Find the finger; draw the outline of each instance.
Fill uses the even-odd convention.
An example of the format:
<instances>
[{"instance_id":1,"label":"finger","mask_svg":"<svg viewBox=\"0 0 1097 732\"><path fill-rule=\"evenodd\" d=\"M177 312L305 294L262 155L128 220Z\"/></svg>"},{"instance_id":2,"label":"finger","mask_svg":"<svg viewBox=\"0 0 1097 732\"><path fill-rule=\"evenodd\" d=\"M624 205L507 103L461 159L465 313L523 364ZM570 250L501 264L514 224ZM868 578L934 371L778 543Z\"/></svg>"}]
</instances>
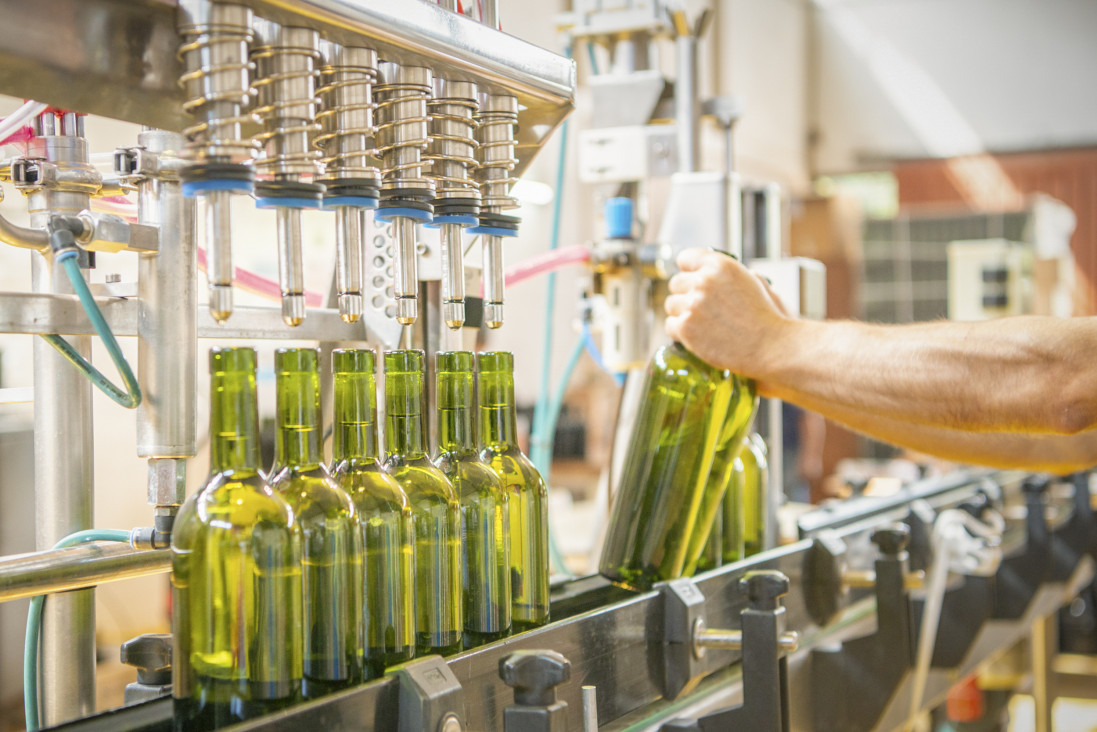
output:
<instances>
[{"instance_id":1,"label":"finger","mask_svg":"<svg viewBox=\"0 0 1097 732\"><path fill-rule=\"evenodd\" d=\"M680 316L670 316L664 322L664 328L666 333L672 340L680 342L682 339L682 329L683 318Z\"/></svg>"},{"instance_id":2,"label":"finger","mask_svg":"<svg viewBox=\"0 0 1097 732\"><path fill-rule=\"evenodd\" d=\"M689 312L691 308L691 301L689 297L685 295L669 295L664 302L664 309L668 316L675 317L682 316Z\"/></svg>"},{"instance_id":3,"label":"finger","mask_svg":"<svg viewBox=\"0 0 1097 732\"><path fill-rule=\"evenodd\" d=\"M668 284L669 293L678 294L683 294L692 290L698 286L699 282L698 277L694 274L690 272L681 272L674 275L670 280Z\"/></svg>"},{"instance_id":4,"label":"finger","mask_svg":"<svg viewBox=\"0 0 1097 732\"><path fill-rule=\"evenodd\" d=\"M688 248L679 253L677 260L677 264L682 271L696 271L702 267L708 254L710 254L709 250L701 248Z\"/></svg>"}]
</instances>

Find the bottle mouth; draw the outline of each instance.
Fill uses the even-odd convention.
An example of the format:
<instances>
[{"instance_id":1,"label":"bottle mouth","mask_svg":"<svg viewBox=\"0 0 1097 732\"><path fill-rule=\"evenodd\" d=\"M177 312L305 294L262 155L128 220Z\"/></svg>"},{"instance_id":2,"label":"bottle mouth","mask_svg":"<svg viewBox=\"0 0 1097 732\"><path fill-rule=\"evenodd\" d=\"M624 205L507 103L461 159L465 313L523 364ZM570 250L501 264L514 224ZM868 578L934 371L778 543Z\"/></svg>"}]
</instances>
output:
<instances>
[{"instance_id":1,"label":"bottle mouth","mask_svg":"<svg viewBox=\"0 0 1097 732\"><path fill-rule=\"evenodd\" d=\"M474 354L470 351L446 351L436 353L436 368L439 373L460 372L472 373L474 362Z\"/></svg>"},{"instance_id":2,"label":"bottle mouth","mask_svg":"<svg viewBox=\"0 0 1097 732\"><path fill-rule=\"evenodd\" d=\"M477 357L480 373L491 372L513 372L513 353L505 351L489 351L487 352L480 352Z\"/></svg>"},{"instance_id":3,"label":"bottle mouth","mask_svg":"<svg viewBox=\"0 0 1097 732\"><path fill-rule=\"evenodd\" d=\"M375 367L375 359L373 350L363 349L337 349L332 352L332 373L365 373L373 374Z\"/></svg>"},{"instance_id":4,"label":"bottle mouth","mask_svg":"<svg viewBox=\"0 0 1097 732\"><path fill-rule=\"evenodd\" d=\"M209 356L209 365L211 373L220 372L229 372L252 373L256 372L257 354L254 348L248 347L219 347L210 349Z\"/></svg>"},{"instance_id":5,"label":"bottle mouth","mask_svg":"<svg viewBox=\"0 0 1097 732\"><path fill-rule=\"evenodd\" d=\"M399 350L386 351L384 355L385 374L407 374L411 373L418 374L422 373L424 361L424 351L415 349Z\"/></svg>"},{"instance_id":6,"label":"bottle mouth","mask_svg":"<svg viewBox=\"0 0 1097 732\"><path fill-rule=\"evenodd\" d=\"M318 369L318 349L312 348L280 348L275 351L275 372L312 372Z\"/></svg>"}]
</instances>

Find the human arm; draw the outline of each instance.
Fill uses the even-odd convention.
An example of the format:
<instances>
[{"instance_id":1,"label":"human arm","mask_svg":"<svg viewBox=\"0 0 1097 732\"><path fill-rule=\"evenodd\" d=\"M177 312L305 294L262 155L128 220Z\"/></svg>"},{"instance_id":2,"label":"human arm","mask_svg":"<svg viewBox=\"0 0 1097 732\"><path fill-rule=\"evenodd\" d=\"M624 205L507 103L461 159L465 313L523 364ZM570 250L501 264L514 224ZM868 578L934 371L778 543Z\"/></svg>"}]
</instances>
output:
<instances>
[{"instance_id":1,"label":"human arm","mask_svg":"<svg viewBox=\"0 0 1097 732\"><path fill-rule=\"evenodd\" d=\"M888 326L842 321L800 321L781 312L758 277L730 258L704 250L686 250L678 260L683 271L672 279L666 305L666 332L706 361L756 379L763 394L806 406L813 404L889 420L957 431L1060 434L1082 434L1097 427L1097 320L1090 318L1019 317L973 323L941 322Z\"/></svg>"}]
</instances>

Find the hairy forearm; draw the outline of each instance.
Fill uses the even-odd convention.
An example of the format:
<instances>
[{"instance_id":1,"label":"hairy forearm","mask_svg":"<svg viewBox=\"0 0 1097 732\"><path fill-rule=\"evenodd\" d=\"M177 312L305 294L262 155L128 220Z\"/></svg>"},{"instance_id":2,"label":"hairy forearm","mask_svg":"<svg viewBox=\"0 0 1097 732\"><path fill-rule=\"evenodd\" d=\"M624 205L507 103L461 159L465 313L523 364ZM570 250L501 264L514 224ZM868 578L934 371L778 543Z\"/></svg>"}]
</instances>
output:
<instances>
[{"instance_id":1,"label":"hairy forearm","mask_svg":"<svg viewBox=\"0 0 1097 732\"><path fill-rule=\"evenodd\" d=\"M1064 474L1097 466L1097 429L1071 435L1030 434L998 432L980 433L916 424L855 410L821 400L808 399L799 405L817 412L852 429L884 442L955 462L1007 469L1017 469Z\"/></svg>"},{"instance_id":2,"label":"hairy forearm","mask_svg":"<svg viewBox=\"0 0 1097 732\"><path fill-rule=\"evenodd\" d=\"M863 414L931 427L980 432L1075 434L1097 428L1097 321L1091 318L1021 317L974 323L938 322L900 326L881 326L845 321L787 321L761 354L757 376L765 393L796 403L819 402Z\"/></svg>"}]
</instances>

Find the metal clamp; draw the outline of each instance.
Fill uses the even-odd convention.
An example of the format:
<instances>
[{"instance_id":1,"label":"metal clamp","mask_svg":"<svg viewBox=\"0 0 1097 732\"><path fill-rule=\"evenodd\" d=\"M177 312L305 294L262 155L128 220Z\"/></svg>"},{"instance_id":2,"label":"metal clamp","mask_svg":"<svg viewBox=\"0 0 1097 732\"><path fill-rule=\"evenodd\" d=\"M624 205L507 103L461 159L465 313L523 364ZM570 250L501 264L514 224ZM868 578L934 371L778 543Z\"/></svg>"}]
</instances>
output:
<instances>
[{"instance_id":1,"label":"metal clamp","mask_svg":"<svg viewBox=\"0 0 1097 732\"><path fill-rule=\"evenodd\" d=\"M914 660L914 634L907 576L909 530L904 524L895 524L876 529L871 537L881 553L875 563L874 584L876 599L877 629L875 633L847 641L838 647L813 650L811 667L812 687L812 708L815 716L813 728L822 732L836 732L853 729L871 729L885 710L892 696L912 669ZM857 694L847 693L855 679Z\"/></svg>"},{"instance_id":2,"label":"metal clamp","mask_svg":"<svg viewBox=\"0 0 1097 732\"><path fill-rule=\"evenodd\" d=\"M1026 479L1022 485L1027 510L1025 522L1026 540L1023 551L1004 557L995 578L995 605L992 617L996 619L1017 620L1024 617L1041 584L1050 577L1052 566L1051 538L1045 514L1044 496L1048 487L1047 477L1032 477Z\"/></svg>"},{"instance_id":3,"label":"metal clamp","mask_svg":"<svg viewBox=\"0 0 1097 732\"><path fill-rule=\"evenodd\" d=\"M127 706L171 694L172 660L172 636L168 634L144 634L122 643L120 650L121 663L137 668L137 681L126 685L124 693L124 702Z\"/></svg>"},{"instance_id":4,"label":"metal clamp","mask_svg":"<svg viewBox=\"0 0 1097 732\"><path fill-rule=\"evenodd\" d=\"M703 621L695 621L693 647L703 653L705 648L721 648L742 651L743 677L743 704L694 719L676 719L664 725L663 730L702 732L733 729L747 729L757 732L788 732L789 714L786 654L795 650L799 640L796 633L785 631L786 612L779 599L789 592L789 579L783 574L772 569L747 573L739 582L739 591L749 596L749 607L742 611L742 631L704 630Z\"/></svg>"}]
</instances>

